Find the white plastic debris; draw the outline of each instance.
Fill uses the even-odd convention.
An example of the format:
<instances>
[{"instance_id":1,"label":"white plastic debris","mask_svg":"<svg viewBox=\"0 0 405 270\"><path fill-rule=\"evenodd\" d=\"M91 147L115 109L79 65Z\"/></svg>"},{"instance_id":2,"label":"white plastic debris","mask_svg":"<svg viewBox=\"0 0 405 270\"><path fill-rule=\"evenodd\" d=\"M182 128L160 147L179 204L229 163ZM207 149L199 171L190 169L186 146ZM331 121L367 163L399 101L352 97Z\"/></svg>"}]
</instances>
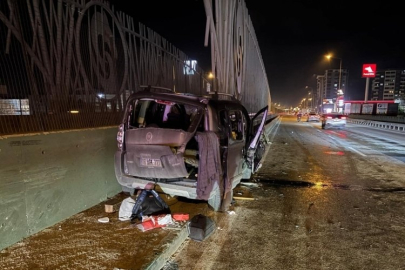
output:
<instances>
[{"instance_id":1,"label":"white plastic debris","mask_svg":"<svg viewBox=\"0 0 405 270\"><path fill-rule=\"evenodd\" d=\"M171 214L167 214L164 216L158 216L157 219L157 224L160 225L165 225L172 224L174 223L172 218Z\"/></svg>"},{"instance_id":2,"label":"white plastic debris","mask_svg":"<svg viewBox=\"0 0 405 270\"><path fill-rule=\"evenodd\" d=\"M228 211L226 212L230 215L232 215L236 214L235 211Z\"/></svg>"},{"instance_id":3,"label":"white plastic debris","mask_svg":"<svg viewBox=\"0 0 405 270\"><path fill-rule=\"evenodd\" d=\"M132 214L132 210L134 206L135 202L135 200L130 197L128 197L122 201L119 211L119 220L121 221L125 221L130 220Z\"/></svg>"},{"instance_id":4,"label":"white plastic debris","mask_svg":"<svg viewBox=\"0 0 405 270\"><path fill-rule=\"evenodd\" d=\"M99 217L98 222L103 223L108 223L109 222L109 218L107 217L102 217L104 218L100 218Z\"/></svg>"},{"instance_id":5,"label":"white plastic debris","mask_svg":"<svg viewBox=\"0 0 405 270\"><path fill-rule=\"evenodd\" d=\"M246 182L242 182L239 184L246 186L258 187L260 186L256 183Z\"/></svg>"}]
</instances>

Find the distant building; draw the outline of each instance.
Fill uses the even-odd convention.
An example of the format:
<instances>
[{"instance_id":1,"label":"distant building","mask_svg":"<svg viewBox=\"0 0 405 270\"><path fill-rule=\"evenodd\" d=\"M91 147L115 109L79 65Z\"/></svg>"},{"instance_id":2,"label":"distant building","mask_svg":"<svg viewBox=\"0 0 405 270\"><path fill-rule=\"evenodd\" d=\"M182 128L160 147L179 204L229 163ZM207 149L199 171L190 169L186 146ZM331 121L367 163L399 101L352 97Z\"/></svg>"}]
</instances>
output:
<instances>
[{"instance_id":1,"label":"distant building","mask_svg":"<svg viewBox=\"0 0 405 270\"><path fill-rule=\"evenodd\" d=\"M329 69L325 71L324 75L317 75L317 98L318 106L322 109L319 111L325 112L325 110L332 111L343 111L343 103L340 105L335 102L347 92L348 78L349 74L347 69ZM340 88L338 87L340 83Z\"/></svg>"},{"instance_id":2,"label":"distant building","mask_svg":"<svg viewBox=\"0 0 405 270\"><path fill-rule=\"evenodd\" d=\"M336 99L338 95L339 85L339 69L330 69L325 71L324 80L325 78L325 84L324 95L323 97L327 99ZM344 92L342 93L346 93L346 89L348 77L348 72L345 68L341 70L340 89Z\"/></svg>"},{"instance_id":3,"label":"distant building","mask_svg":"<svg viewBox=\"0 0 405 270\"><path fill-rule=\"evenodd\" d=\"M317 84L316 89L316 93L315 102L317 109L316 111L319 112L321 111L321 106L323 102L324 91L325 85L324 75L317 75L316 78Z\"/></svg>"},{"instance_id":4,"label":"distant building","mask_svg":"<svg viewBox=\"0 0 405 270\"><path fill-rule=\"evenodd\" d=\"M373 100L388 100L405 99L405 70L397 70L389 69L387 70L381 70L376 72L376 76L373 79L371 85L371 91L369 95L368 99Z\"/></svg>"}]
</instances>

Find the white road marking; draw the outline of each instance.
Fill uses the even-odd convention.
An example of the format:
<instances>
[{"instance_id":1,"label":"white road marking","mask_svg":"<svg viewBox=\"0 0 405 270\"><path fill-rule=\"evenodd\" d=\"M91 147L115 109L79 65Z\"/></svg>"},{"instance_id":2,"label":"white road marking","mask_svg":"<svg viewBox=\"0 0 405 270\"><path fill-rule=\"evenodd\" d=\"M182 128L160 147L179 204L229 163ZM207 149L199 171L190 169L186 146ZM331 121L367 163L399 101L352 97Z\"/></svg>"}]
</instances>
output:
<instances>
[{"instance_id":1,"label":"white road marking","mask_svg":"<svg viewBox=\"0 0 405 270\"><path fill-rule=\"evenodd\" d=\"M366 155L359 151L351 147L348 147L348 148L357 153L361 155L362 156L366 156Z\"/></svg>"}]
</instances>

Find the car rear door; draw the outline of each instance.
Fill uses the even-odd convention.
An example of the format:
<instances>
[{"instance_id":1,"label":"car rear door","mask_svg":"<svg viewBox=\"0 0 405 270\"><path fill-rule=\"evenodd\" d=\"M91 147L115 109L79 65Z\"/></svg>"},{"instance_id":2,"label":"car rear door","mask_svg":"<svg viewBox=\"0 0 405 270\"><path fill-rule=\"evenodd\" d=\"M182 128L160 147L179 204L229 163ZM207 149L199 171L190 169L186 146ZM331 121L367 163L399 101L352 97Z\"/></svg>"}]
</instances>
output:
<instances>
[{"instance_id":1,"label":"car rear door","mask_svg":"<svg viewBox=\"0 0 405 270\"><path fill-rule=\"evenodd\" d=\"M251 118L249 130L250 130L250 136L246 146L247 150L247 162L251 169L252 173L255 173L259 167L259 164L263 156L264 152L264 142L262 137L264 131L264 127L268 113L268 105L256 113L255 116Z\"/></svg>"}]
</instances>

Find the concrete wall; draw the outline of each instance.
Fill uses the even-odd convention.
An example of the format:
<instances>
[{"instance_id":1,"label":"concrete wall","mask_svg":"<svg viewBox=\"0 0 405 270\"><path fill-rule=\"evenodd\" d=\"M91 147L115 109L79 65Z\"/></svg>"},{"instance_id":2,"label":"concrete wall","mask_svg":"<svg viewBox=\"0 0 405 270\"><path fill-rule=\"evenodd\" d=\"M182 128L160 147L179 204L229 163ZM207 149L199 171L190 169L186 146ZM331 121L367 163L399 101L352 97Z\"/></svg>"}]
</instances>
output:
<instances>
[{"instance_id":1,"label":"concrete wall","mask_svg":"<svg viewBox=\"0 0 405 270\"><path fill-rule=\"evenodd\" d=\"M95 205L118 193L122 190L115 177L114 168L114 153L116 149L116 139L117 127L67 131L15 136L0 137L0 249L7 247L26 237Z\"/></svg>"}]
</instances>

